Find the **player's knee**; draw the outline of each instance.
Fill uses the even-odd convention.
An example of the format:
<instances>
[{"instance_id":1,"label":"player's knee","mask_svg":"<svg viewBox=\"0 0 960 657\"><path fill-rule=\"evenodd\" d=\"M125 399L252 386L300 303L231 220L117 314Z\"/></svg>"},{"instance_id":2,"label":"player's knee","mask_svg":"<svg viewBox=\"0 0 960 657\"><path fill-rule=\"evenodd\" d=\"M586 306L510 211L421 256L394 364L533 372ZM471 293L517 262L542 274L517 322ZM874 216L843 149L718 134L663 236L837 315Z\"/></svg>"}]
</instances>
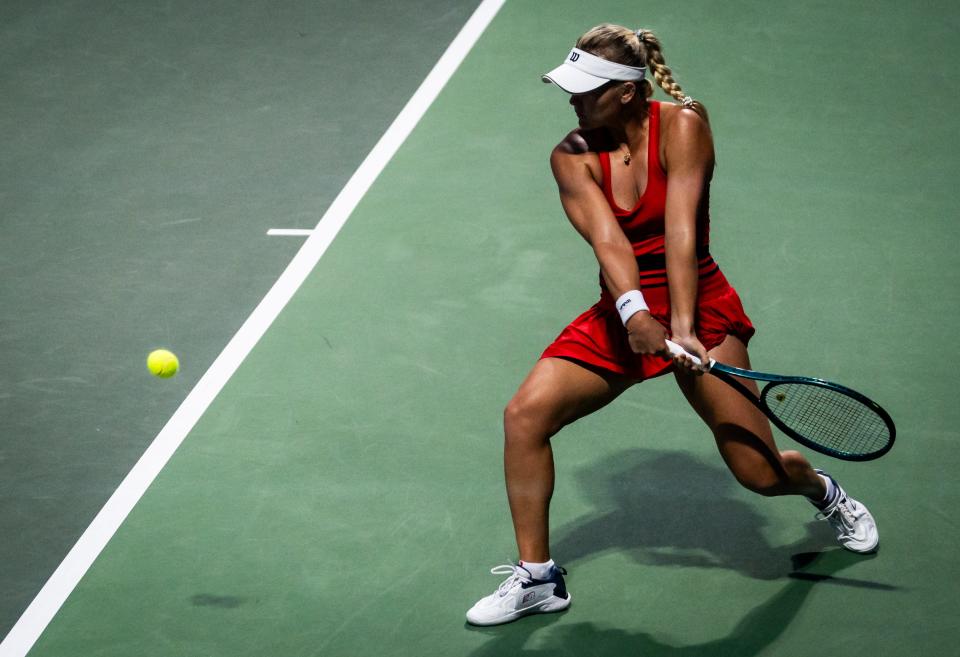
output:
<instances>
[{"instance_id":1,"label":"player's knee","mask_svg":"<svg viewBox=\"0 0 960 657\"><path fill-rule=\"evenodd\" d=\"M528 394L519 393L510 400L504 410L504 423L505 437L508 442L543 442L559 429L552 420L548 411L536 397Z\"/></svg>"},{"instance_id":2,"label":"player's knee","mask_svg":"<svg viewBox=\"0 0 960 657\"><path fill-rule=\"evenodd\" d=\"M781 461L785 469L791 473L801 473L807 471L810 467L809 463L805 457L800 452L792 450L785 450L780 453Z\"/></svg>"}]
</instances>

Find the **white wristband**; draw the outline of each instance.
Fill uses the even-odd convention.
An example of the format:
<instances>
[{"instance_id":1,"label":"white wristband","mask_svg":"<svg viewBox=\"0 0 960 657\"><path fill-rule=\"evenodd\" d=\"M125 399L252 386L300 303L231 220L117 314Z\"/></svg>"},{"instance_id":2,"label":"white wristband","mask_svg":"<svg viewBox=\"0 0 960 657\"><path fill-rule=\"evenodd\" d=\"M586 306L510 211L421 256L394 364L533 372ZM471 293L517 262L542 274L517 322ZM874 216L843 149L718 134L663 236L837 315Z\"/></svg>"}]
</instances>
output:
<instances>
[{"instance_id":1,"label":"white wristband","mask_svg":"<svg viewBox=\"0 0 960 657\"><path fill-rule=\"evenodd\" d=\"M639 290L630 290L619 297L616 303L616 307L620 315L624 327L631 316L640 311L650 310L642 294Z\"/></svg>"}]
</instances>

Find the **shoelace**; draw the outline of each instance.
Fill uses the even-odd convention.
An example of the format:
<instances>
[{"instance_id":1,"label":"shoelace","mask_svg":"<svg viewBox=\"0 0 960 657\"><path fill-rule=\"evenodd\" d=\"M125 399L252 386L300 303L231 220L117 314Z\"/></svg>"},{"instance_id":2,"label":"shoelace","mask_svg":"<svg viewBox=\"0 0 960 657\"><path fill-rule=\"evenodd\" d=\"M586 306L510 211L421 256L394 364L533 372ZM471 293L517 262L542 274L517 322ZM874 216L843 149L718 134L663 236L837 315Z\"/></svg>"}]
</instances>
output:
<instances>
[{"instance_id":1,"label":"shoelace","mask_svg":"<svg viewBox=\"0 0 960 657\"><path fill-rule=\"evenodd\" d=\"M834 507L828 513L820 512L816 514L816 518L827 520L834 524L838 521L841 525L846 534L851 534L855 532L854 524L856 519L852 511L848 506L848 498L841 498L836 503Z\"/></svg>"},{"instance_id":2,"label":"shoelace","mask_svg":"<svg viewBox=\"0 0 960 657\"><path fill-rule=\"evenodd\" d=\"M502 597L518 584L533 581L528 577L520 572L530 575L526 570L518 566L511 564L503 564L491 569L491 574L498 575L507 574L511 576L499 585L498 590L498 594Z\"/></svg>"}]
</instances>

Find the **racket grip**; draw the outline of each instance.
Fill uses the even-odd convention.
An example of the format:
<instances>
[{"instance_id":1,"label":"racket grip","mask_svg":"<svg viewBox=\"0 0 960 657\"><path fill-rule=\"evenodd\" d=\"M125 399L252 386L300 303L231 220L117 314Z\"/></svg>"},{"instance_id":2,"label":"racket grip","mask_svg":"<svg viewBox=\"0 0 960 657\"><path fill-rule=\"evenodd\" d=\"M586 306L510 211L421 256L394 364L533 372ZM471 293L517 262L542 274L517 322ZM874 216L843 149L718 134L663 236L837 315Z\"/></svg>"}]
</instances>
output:
<instances>
[{"instance_id":1,"label":"racket grip","mask_svg":"<svg viewBox=\"0 0 960 657\"><path fill-rule=\"evenodd\" d=\"M673 356L681 355L685 355L691 359L696 365L701 365L701 360L696 356L688 352L680 345L670 340L665 340L668 348ZM716 361L711 358L706 367L707 371L712 368Z\"/></svg>"}]
</instances>

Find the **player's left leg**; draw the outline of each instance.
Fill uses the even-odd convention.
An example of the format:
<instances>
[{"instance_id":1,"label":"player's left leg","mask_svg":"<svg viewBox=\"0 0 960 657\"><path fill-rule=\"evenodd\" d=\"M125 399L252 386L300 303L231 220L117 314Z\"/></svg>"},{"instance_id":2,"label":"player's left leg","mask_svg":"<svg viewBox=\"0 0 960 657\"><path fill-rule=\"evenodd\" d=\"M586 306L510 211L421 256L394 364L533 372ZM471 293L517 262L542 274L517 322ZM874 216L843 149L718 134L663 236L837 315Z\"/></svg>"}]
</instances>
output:
<instances>
[{"instance_id":1,"label":"player's left leg","mask_svg":"<svg viewBox=\"0 0 960 657\"><path fill-rule=\"evenodd\" d=\"M794 450L777 450L767 418L739 393L717 378L708 375L700 376L678 371L676 377L679 386L691 405L710 428L722 457L737 480L748 489L763 495L804 495L821 510L819 516L829 521L843 546L856 552L868 552L875 549L878 539L874 520L865 506L847 496L845 492L830 476L815 470L801 453ZM721 362L746 369L750 368L749 356L745 345L736 336L728 336L722 344L710 351L710 356ZM744 379L745 385L757 393L756 383Z\"/></svg>"},{"instance_id":2,"label":"player's left leg","mask_svg":"<svg viewBox=\"0 0 960 657\"><path fill-rule=\"evenodd\" d=\"M796 451L778 451L767 418L735 390L717 378L708 375L698 376L677 370L675 374L679 386L691 405L713 432L721 455L731 471L742 485L752 491L769 496L797 494L820 500L826 493L826 486L803 455ZM749 359L746 348L738 338L729 335L722 344L710 351L710 356L720 362L749 369ZM756 383L745 379L744 384L753 391L757 392Z\"/></svg>"}]
</instances>

